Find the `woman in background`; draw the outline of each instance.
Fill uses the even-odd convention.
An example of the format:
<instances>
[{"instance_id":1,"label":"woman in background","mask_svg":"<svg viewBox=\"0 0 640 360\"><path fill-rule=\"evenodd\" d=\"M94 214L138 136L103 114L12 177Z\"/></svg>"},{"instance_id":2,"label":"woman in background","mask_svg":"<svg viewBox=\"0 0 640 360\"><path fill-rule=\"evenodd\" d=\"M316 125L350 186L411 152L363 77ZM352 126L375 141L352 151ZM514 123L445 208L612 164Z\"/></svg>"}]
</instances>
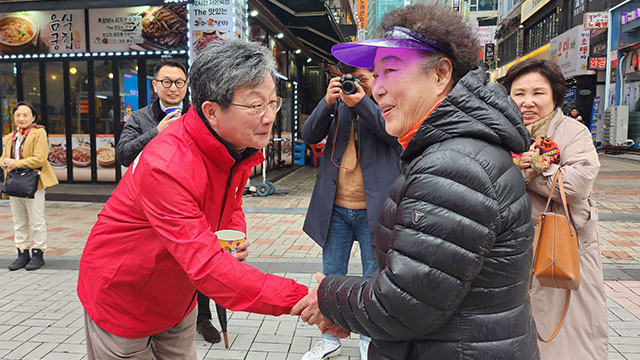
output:
<instances>
[{"instance_id":1,"label":"woman in background","mask_svg":"<svg viewBox=\"0 0 640 360\"><path fill-rule=\"evenodd\" d=\"M524 124L529 130L532 144L530 149L516 160L524 175L532 205L532 219L536 220L539 212L544 210L554 175L557 171L562 171L568 206L578 234L581 284L577 291L573 291L567 315L558 336L548 343L538 342L542 360L596 360L607 359L608 332L606 302L597 227L597 210L591 197L592 187L597 175L600 165L590 132L584 125L564 115L561 109L565 92L565 81L560 69L551 61L530 59L515 65L506 73L503 83L522 112ZM545 337L552 333L561 316L565 299L565 290L541 286L534 280L532 303L534 317L539 333ZM556 145L552 148L546 146L542 151L534 145L536 140L550 138ZM554 211L563 213L559 192L555 190L553 199Z\"/></svg>"},{"instance_id":2,"label":"woman in background","mask_svg":"<svg viewBox=\"0 0 640 360\"><path fill-rule=\"evenodd\" d=\"M4 171L6 179L7 174L17 168L25 167L40 171L38 187L33 199L9 196L10 204L12 213L15 233L14 238L18 253L18 257L8 268L13 271L22 268L29 270L36 270L44 265L43 253L47 246L47 230L45 220L45 190L59 183L48 159L49 148L47 134L43 126L36 124L37 113L32 105L26 102L18 102L13 109L13 116L16 128L12 133L5 136L3 140L4 144L3 154L0 158L0 165ZM31 257L29 252L31 248Z\"/></svg>"}]
</instances>

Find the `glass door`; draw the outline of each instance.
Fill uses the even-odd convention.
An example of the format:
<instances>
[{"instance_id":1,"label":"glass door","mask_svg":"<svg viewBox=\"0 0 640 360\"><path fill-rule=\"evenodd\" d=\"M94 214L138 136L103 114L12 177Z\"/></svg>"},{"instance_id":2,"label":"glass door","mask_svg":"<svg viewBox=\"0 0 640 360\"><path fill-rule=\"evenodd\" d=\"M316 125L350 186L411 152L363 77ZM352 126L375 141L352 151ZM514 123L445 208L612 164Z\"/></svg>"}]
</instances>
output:
<instances>
[{"instance_id":1,"label":"glass door","mask_svg":"<svg viewBox=\"0 0 640 360\"><path fill-rule=\"evenodd\" d=\"M95 112L95 122L97 170L97 181L116 181L115 160L115 138L114 115L113 81L114 75L111 60L96 60L93 65L94 69Z\"/></svg>"},{"instance_id":2,"label":"glass door","mask_svg":"<svg viewBox=\"0 0 640 360\"><path fill-rule=\"evenodd\" d=\"M68 77L69 75L69 111L72 155L73 175L73 180L78 181L87 182L92 180L92 176L91 165L92 161L91 150L92 146L91 139L89 108L88 76L87 61L73 61L69 63Z\"/></svg>"},{"instance_id":3,"label":"glass door","mask_svg":"<svg viewBox=\"0 0 640 360\"><path fill-rule=\"evenodd\" d=\"M59 181L66 181L68 177L67 168L68 167L67 154L66 123L65 111L63 66L62 62L50 62L45 64L46 108L44 113L47 125L47 130L49 141L49 152L48 161L52 166Z\"/></svg>"}]
</instances>

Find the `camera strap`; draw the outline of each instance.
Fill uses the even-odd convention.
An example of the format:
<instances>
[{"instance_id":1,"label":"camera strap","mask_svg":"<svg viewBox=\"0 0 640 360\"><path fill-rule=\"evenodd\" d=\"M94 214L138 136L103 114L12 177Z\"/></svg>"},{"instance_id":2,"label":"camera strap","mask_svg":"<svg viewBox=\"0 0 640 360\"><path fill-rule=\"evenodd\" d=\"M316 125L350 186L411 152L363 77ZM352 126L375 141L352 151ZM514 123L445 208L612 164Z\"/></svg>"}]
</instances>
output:
<instances>
[{"instance_id":1,"label":"camera strap","mask_svg":"<svg viewBox=\"0 0 640 360\"><path fill-rule=\"evenodd\" d=\"M360 139L359 122L359 118L357 114L350 109L351 115L351 125L350 130L353 129L354 135L354 141L356 161L354 167L350 168L344 167L334 161L333 155L335 152L336 140L337 142L339 128L340 128L338 112L339 104L342 100L338 99L335 105L333 114L331 116L333 122L334 118L336 122L335 127L333 143L331 155L331 160L334 165L339 168L342 168L348 171L352 171L358 166L360 157ZM348 147L348 141L347 144Z\"/></svg>"}]
</instances>

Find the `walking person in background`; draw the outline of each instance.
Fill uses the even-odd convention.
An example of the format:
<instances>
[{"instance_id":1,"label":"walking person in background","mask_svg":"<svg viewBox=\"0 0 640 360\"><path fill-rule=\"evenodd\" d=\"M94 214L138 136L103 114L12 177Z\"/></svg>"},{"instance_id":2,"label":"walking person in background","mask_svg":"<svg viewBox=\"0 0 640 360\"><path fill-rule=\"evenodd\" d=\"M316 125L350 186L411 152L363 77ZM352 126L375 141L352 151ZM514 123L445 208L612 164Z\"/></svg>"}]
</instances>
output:
<instances>
[{"instance_id":1,"label":"walking person in background","mask_svg":"<svg viewBox=\"0 0 640 360\"><path fill-rule=\"evenodd\" d=\"M116 155L119 162L125 166L130 166L148 142L165 129L189 109L190 104L186 96L188 85L186 68L180 61L168 59L157 64L154 69L154 79L152 83L158 98L147 106L132 113L124 127L116 148ZM217 343L221 341L220 333L211 322L212 317L209 298L198 291L198 313L196 331L201 334L205 340L211 343ZM180 108L180 111L167 113L167 109Z\"/></svg>"},{"instance_id":2,"label":"walking person in background","mask_svg":"<svg viewBox=\"0 0 640 360\"><path fill-rule=\"evenodd\" d=\"M514 158L524 175L532 205L531 216L535 221L544 209L554 176L557 171L562 171L567 202L577 233L580 263L580 288L572 293L569 309L561 329L556 338L547 343L539 342L542 360L597 360L608 359L608 325L605 293L597 225L598 216L595 203L591 198L592 188L600 167L598 156L589 130L581 123L564 115L561 109L565 92L565 82L561 70L551 61L530 59L517 64L509 69L503 82L523 114L524 122L530 133L531 148L519 158ZM551 334L561 315L565 299L565 290L541 286L534 278L532 298L532 308L538 331L545 336ZM534 148L535 142L540 138L553 140L556 152L547 152L552 156L547 156ZM555 212L563 213L559 191L555 190L553 200Z\"/></svg>"},{"instance_id":3,"label":"walking person in background","mask_svg":"<svg viewBox=\"0 0 640 360\"><path fill-rule=\"evenodd\" d=\"M569 115L570 117L579 121L582 122L582 118L578 110L579 109L573 108L570 111Z\"/></svg>"},{"instance_id":4,"label":"walking person in background","mask_svg":"<svg viewBox=\"0 0 640 360\"><path fill-rule=\"evenodd\" d=\"M10 204L12 213L15 233L14 238L18 253L18 257L8 268L13 271L22 268L29 270L35 270L41 268L45 263L43 254L47 247L47 231L45 219L45 190L59 183L48 159L49 148L47 134L43 126L36 124L37 114L33 106L26 102L18 102L13 109L13 116L16 128L12 133L3 138L4 146L0 161L0 165L4 171L6 179L7 174L17 168L24 167L40 171L40 175L37 189L33 199L9 196ZM31 248L31 257L28 253Z\"/></svg>"},{"instance_id":5,"label":"walking person in background","mask_svg":"<svg viewBox=\"0 0 640 360\"><path fill-rule=\"evenodd\" d=\"M387 134L380 109L371 97L373 79L371 70L339 64L342 75L353 75L352 83L346 85L348 90L343 92L340 76L330 80L326 94L305 122L302 131L302 137L307 143L314 144L328 137L303 229L310 237L322 247L323 275L346 275L352 246L355 239L359 243L364 277L376 272L373 235L379 213L393 183L398 176L399 156L401 149L396 137ZM325 333L317 344L303 356L303 360L323 359L339 355L342 351L339 339ZM360 345L361 358L365 360L370 338L362 335Z\"/></svg>"},{"instance_id":6,"label":"walking person in background","mask_svg":"<svg viewBox=\"0 0 640 360\"><path fill-rule=\"evenodd\" d=\"M486 72L478 66L476 36L460 14L441 6L412 5L389 12L382 20L384 31L382 38L333 46L332 51L337 59L353 66L374 68L373 94L381 109L387 133L397 137L405 149L401 156L401 173L382 209L376 229L376 253L379 272L372 277L317 276L320 284L292 310L313 325L320 314L346 330L370 336L369 359L448 359L535 360L539 358L528 293L529 275L533 252L533 226L530 216L530 205L520 170L514 165L509 151L522 152L528 149L529 139L518 109L501 85L487 82Z\"/></svg>"}]
</instances>

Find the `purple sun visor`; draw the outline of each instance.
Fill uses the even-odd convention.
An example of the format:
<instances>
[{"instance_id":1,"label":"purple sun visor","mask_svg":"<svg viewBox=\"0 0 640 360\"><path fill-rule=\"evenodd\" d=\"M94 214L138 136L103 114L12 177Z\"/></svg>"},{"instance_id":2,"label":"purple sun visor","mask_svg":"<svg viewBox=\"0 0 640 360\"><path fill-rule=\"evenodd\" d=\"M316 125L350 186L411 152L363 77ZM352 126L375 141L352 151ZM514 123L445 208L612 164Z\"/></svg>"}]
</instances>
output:
<instances>
[{"instance_id":1,"label":"purple sun visor","mask_svg":"<svg viewBox=\"0 0 640 360\"><path fill-rule=\"evenodd\" d=\"M376 52L378 48L387 48L408 49L430 51L438 50L450 56L453 53L445 46L422 34L406 28L398 26L393 26L386 29L381 38L349 43L343 43L334 45L331 50L333 55L341 62L351 66L364 68L373 69Z\"/></svg>"}]
</instances>

